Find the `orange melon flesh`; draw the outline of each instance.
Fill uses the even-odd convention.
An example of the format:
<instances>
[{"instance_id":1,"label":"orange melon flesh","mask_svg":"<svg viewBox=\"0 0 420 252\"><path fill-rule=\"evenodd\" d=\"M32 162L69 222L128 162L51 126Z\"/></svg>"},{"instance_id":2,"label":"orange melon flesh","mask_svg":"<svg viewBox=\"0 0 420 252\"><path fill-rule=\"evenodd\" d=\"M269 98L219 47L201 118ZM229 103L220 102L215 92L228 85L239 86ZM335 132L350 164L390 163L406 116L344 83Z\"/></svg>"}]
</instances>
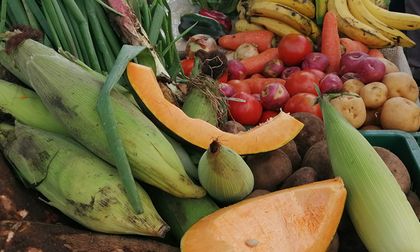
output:
<instances>
[{"instance_id":1,"label":"orange melon flesh","mask_svg":"<svg viewBox=\"0 0 420 252\"><path fill-rule=\"evenodd\" d=\"M346 192L343 182L340 178L336 178L287 189L242 201L238 203L219 210L195 223L185 234L181 241L181 252L211 252L215 251L232 252L276 252L280 251L284 252L293 251L299 252L316 251L324 252L328 247L335 233L341 218L345 204Z\"/></svg>"},{"instance_id":2,"label":"orange melon flesh","mask_svg":"<svg viewBox=\"0 0 420 252\"><path fill-rule=\"evenodd\" d=\"M258 153L270 151L281 147L286 144L296 136L303 127L303 124L288 114L282 112L268 122L258 126L248 131L237 134L233 134L221 131L216 127L200 119L189 118L182 110L165 99L152 70L148 67L130 62L127 67L127 73L129 81L131 85L143 104L152 115L165 127L177 136L190 143L203 149L207 149L212 141L216 139L222 144L231 148L241 155Z\"/></svg>"}]
</instances>

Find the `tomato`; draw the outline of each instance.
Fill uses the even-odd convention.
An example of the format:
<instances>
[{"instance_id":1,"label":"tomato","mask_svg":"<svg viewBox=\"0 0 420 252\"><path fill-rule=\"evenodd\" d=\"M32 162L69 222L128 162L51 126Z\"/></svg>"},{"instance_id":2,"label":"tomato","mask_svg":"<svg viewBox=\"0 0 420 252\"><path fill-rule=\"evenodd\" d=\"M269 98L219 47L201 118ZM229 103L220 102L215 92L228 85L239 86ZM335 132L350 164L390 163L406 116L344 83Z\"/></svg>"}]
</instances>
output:
<instances>
[{"instance_id":1,"label":"tomato","mask_svg":"<svg viewBox=\"0 0 420 252\"><path fill-rule=\"evenodd\" d=\"M320 80L318 76L307 70L304 70L293 73L286 81L285 86L290 95L291 96L292 96L298 93L311 93L315 95L317 94L315 87L315 85L319 85Z\"/></svg>"},{"instance_id":2,"label":"tomato","mask_svg":"<svg viewBox=\"0 0 420 252\"><path fill-rule=\"evenodd\" d=\"M317 116L322 119L322 114L321 109L319 104L315 104L317 97L318 96L308 93L299 93L293 96L288 100L283 108L284 111L289 113L304 112L308 112L313 114Z\"/></svg>"},{"instance_id":3,"label":"tomato","mask_svg":"<svg viewBox=\"0 0 420 252\"><path fill-rule=\"evenodd\" d=\"M237 93L242 92L250 94L251 92L251 90L248 84L242 80L231 80L227 83L230 85L234 88Z\"/></svg>"},{"instance_id":4,"label":"tomato","mask_svg":"<svg viewBox=\"0 0 420 252\"><path fill-rule=\"evenodd\" d=\"M262 115L259 121L259 123L263 123L267 121L269 119L273 117L274 117L280 113L278 111L274 111L266 110L268 111L263 111Z\"/></svg>"},{"instance_id":5,"label":"tomato","mask_svg":"<svg viewBox=\"0 0 420 252\"><path fill-rule=\"evenodd\" d=\"M180 61L181 65L181 66L185 75L185 76L189 77L194 66L194 58L188 58Z\"/></svg>"},{"instance_id":6,"label":"tomato","mask_svg":"<svg viewBox=\"0 0 420 252\"><path fill-rule=\"evenodd\" d=\"M222 76L217 80L222 83L226 83L228 80L228 73L229 72L225 71Z\"/></svg>"},{"instance_id":7,"label":"tomato","mask_svg":"<svg viewBox=\"0 0 420 252\"><path fill-rule=\"evenodd\" d=\"M313 47L312 43L309 38L303 35L295 34L289 34L284 36L279 43L278 47L279 53L279 59L283 61L287 66L299 65L303 61L305 56L313 51Z\"/></svg>"},{"instance_id":8,"label":"tomato","mask_svg":"<svg viewBox=\"0 0 420 252\"><path fill-rule=\"evenodd\" d=\"M318 83L324 78L326 74L320 70L316 69L308 69L306 70L314 74L318 77L319 80Z\"/></svg>"},{"instance_id":9,"label":"tomato","mask_svg":"<svg viewBox=\"0 0 420 252\"><path fill-rule=\"evenodd\" d=\"M245 102L230 100L228 102L229 107L229 111L233 119L238 122L244 125L257 125L262 114L262 106L256 98L249 94L243 92L239 92L231 97L234 98L245 100Z\"/></svg>"}]
</instances>

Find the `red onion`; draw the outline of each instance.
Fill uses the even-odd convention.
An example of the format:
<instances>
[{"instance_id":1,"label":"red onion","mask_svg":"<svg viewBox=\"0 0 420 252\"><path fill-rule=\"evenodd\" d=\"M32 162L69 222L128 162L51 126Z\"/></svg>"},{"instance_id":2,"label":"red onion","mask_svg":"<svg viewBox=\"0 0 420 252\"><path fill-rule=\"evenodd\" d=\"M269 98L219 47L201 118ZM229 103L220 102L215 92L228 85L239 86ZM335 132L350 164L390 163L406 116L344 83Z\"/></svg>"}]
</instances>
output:
<instances>
[{"instance_id":1,"label":"red onion","mask_svg":"<svg viewBox=\"0 0 420 252\"><path fill-rule=\"evenodd\" d=\"M279 83L271 83L266 86L261 93L261 103L264 109L271 110L279 110L286 102L290 97L289 93L283 85Z\"/></svg>"},{"instance_id":2,"label":"red onion","mask_svg":"<svg viewBox=\"0 0 420 252\"><path fill-rule=\"evenodd\" d=\"M246 69L244 65L238 60L230 60L228 63L228 76L229 80L241 80L246 78Z\"/></svg>"},{"instance_id":3,"label":"red onion","mask_svg":"<svg viewBox=\"0 0 420 252\"><path fill-rule=\"evenodd\" d=\"M294 73L301 70L300 67L294 66L290 67L288 67L283 70L281 77L282 79L286 80Z\"/></svg>"},{"instance_id":4,"label":"red onion","mask_svg":"<svg viewBox=\"0 0 420 252\"><path fill-rule=\"evenodd\" d=\"M233 96L236 92L234 88L230 85L226 83L220 83L219 88L220 91L224 96L229 97Z\"/></svg>"},{"instance_id":5,"label":"red onion","mask_svg":"<svg viewBox=\"0 0 420 252\"><path fill-rule=\"evenodd\" d=\"M368 57L369 57L369 55L365 53L361 52L350 52L352 53L347 53L342 56L340 63L340 74L342 75L346 73L351 72L358 73L359 68L358 67L358 66L362 60Z\"/></svg>"},{"instance_id":6,"label":"red onion","mask_svg":"<svg viewBox=\"0 0 420 252\"><path fill-rule=\"evenodd\" d=\"M374 57L367 57L359 64L358 69L358 73L360 76L360 80L366 84L369 83L378 81L382 81L383 78L385 74L386 70L385 64L381 61Z\"/></svg>"},{"instance_id":7,"label":"red onion","mask_svg":"<svg viewBox=\"0 0 420 252\"><path fill-rule=\"evenodd\" d=\"M339 76L335 75L337 74L329 73L331 74L327 74L320 82L319 86L321 93L329 93L340 92L343 88L343 83Z\"/></svg>"},{"instance_id":8,"label":"red onion","mask_svg":"<svg viewBox=\"0 0 420 252\"><path fill-rule=\"evenodd\" d=\"M280 76L281 76L282 72L284 71L285 67L282 61L278 59L273 59L275 60L272 60L266 64L264 69L263 74L265 77L276 78Z\"/></svg>"},{"instance_id":9,"label":"red onion","mask_svg":"<svg viewBox=\"0 0 420 252\"><path fill-rule=\"evenodd\" d=\"M317 52L313 52L305 56L304 60L302 63L302 68L303 70L312 69L317 69L321 71L325 71L327 68L329 64L329 61L327 56L321 53Z\"/></svg>"},{"instance_id":10,"label":"red onion","mask_svg":"<svg viewBox=\"0 0 420 252\"><path fill-rule=\"evenodd\" d=\"M348 72L341 76L341 79L343 83L347 81L348 80L352 79L356 79L360 80L360 78L359 74L351 72Z\"/></svg>"}]
</instances>

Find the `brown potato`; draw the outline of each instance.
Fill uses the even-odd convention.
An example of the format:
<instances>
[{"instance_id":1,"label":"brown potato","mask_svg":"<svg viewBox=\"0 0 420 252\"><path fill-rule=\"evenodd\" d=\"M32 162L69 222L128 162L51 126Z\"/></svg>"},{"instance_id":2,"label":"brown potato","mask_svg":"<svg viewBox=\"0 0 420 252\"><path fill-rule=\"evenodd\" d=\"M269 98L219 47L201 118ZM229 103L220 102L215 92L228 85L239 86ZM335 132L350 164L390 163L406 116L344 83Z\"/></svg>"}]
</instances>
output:
<instances>
[{"instance_id":1,"label":"brown potato","mask_svg":"<svg viewBox=\"0 0 420 252\"><path fill-rule=\"evenodd\" d=\"M298 151L297 146L294 140L291 140L290 142L280 148L283 152L287 154L292 164L293 170L299 169L301 161L301 157Z\"/></svg>"},{"instance_id":2,"label":"brown potato","mask_svg":"<svg viewBox=\"0 0 420 252\"><path fill-rule=\"evenodd\" d=\"M358 128L362 126L366 119L366 108L363 99L359 96L344 94L340 96L331 100L331 104L339 111L348 122L356 128Z\"/></svg>"},{"instance_id":3,"label":"brown potato","mask_svg":"<svg viewBox=\"0 0 420 252\"><path fill-rule=\"evenodd\" d=\"M291 175L293 171L291 161L285 153L279 149L273 151L254 155L247 156L246 161L251 169L254 176L254 189L262 189L270 191L274 191L285 179Z\"/></svg>"},{"instance_id":4,"label":"brown potato","mask_svg":"<svg viewBox=\"0 0 420 252\"><path fill-rule=\"evenodd\" d=\"M311 146L306 153L304 157L302 162L302 166L311 167L315 169L318 175L318 179L321 180L327 179L333 177L333 173L331 163L328 152L327 144L326 140L322 140Z\"/></svg>"},{"instance_id":5,"label":"brown potato","mask_svg":"<svg viewBox=\"0 0 420 252\"><path fill-rule=\"evenodd\" d=\"M382 81L388 88L388 97L403 97L408 99L414 102L418 99L419 93L419 89L416 82L411 74L403 72L394 72L385 75Z\"/></svg>"},{"instance_id":6,"label":"brown potato","mask_svg":"<svg viewBox=\"0 0 420 252\"><path fill-rule=\"evenodd\" d=\"M364 126L363 126L359 129L362 130L381 130L382 128L376 125L366 125Z\"/></svg>"},{"instance_id":7,"label":"brown potato","mask_svg":"<svg viewBox=\"0 0 420 252\"><path fill-rule=\"evenodd\" d=\"M420 220L420 202L419 198L416 193L412 192L414 191L409 191L407 195L407 198L415 213L419 220Z\"/></svg>"},{"instance_id":8,"label":"brown potato","mask_svg":"<svg viewBox=\"0 0 420 252\"><path fill-rule=\"evenodd\" d=\"M376 146L374 146L375 151L376 151L385 163L396 179L401 188L404 193L408 193L410 189L411 185L411 179L407 169L404 164L400 159L398 159L400 158L390 151L384 148Z\"/></svg>"},{"instance_id":9,"label":"brown potato","mask_svg":"<svg viewBox=\"0 0 420 252\"><path fill-rule=\"evenodd\" d=\"M364 126L371 125L380 126L380 113L382 108L381 107L377 109L367 109L366 112L366 119L363 125Z\"/></svg>"},{"instance_id":10,"label":"brown potato","mask_svg":"<svg viewBox=\"0 0 420 252\"><path fill-rule=\"evenodd\" d=\"M420 126L420 107L416 106L418 105L412 101L402 97L394 97L387 100L383 105L380 118L381 124L384 129L393 129L406 131L410 132L414 132L419 130Z\"/></svg>"},{"instance_id":11,"label":"brown potato","mask_svg":"<svg viewBox=\"0 0 420 252\"><path fill-rule=\"evenodd\" d=\"M385 70L386 68L385 72L386 74L394 72L398 72L400 71L398 67L392 62L389 60L385 58L378 57L376 58L385 64Z\"/></svg>"},{"instance_id":12,"label":"brown potato","mask_svg":"<svg viewBox=\"0 0 420 252\"><path fill-rule=\"evenodd\" d=\"M240 132L246 131L246 129L243 125L238 122L234 121L228 121L221 126L221 130L227 132L231 133L236 134Z\"/></svg>"},{"instance_id":13,"label":"brown potato","mask_svg":"<svg viewBox=\"0 0 420 252\"><path fill-rule=\"evenodd\" d=\"M340 245L339 242L339 238L338 233L336 233L333 238L326 252L338 252L339 250Z\"/></svg>"},{"instance_id":14,"label":"brown potato","mask_svg":"<svg viewBox=\"0 0 420 252\"><path fill-rule=\"evenodd\" d=\"M304 124L304 127L294 139L298 149L299 154L303 157L308 149L314 144L319 141L325 139L324 130L324 125L321 119L314 115L310 113L304 112L299 112L297 113L293 113L292 116Z\"/></svg>"},{"instance_id":15,"label":"brown potato","mask_svg":"<svg viewBox=\"0 0 420 252\"><path fill-rule=\"evenodd\" d=\"M257 190L253 190L253 192L248 195L245 199L253 198L256 197L264 195L270 193L270 191L261 189L255 189Z\"/></svg>"},{"instance_id":16,"label":"brown potato","mask_svg":"<svg viewBox=\"0 0 420 252\"><path fill-rule=\"evenodd\" d=\"M363 100L365 104L366 108L373 109L374 109L378 108L384 104L387 99L388 95L388 89L386 85L380 82L373 82L368 84L361 88L360 93L360 95Z\"/></svg>"},{"instance_id":17,"label":"brown potato","mask_svg":"<svg viewBox=\"0 0 420 252\"><path fill-rule=\"evenodd\" d=\"M317 181L317 173L314 168L310 167L302 167L297 170L284 181L280 189L284 189L288 188L302 185L310 183Z\"/></svg>"},{"instance_id":18,"label":"brown potato","mask_svg":"<svg viewBox=\"0 0 420 252\"><path fill-rule=\"evenodd\" d=\"M345 81L343 84L343 90L341 91L345 92L359 94L361 89L365 84L359 80L357 79L352 79Z\"/></svg>"}]
</instances>

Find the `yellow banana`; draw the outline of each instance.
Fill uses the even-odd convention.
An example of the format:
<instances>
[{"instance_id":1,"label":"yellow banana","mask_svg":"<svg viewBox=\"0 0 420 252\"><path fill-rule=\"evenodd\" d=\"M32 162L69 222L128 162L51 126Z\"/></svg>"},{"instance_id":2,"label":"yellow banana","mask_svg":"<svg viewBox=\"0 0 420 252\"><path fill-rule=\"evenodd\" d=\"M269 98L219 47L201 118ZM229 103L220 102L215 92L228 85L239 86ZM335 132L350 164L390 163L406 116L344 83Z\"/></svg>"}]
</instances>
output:
<instances>
[{"instance_id":1,"label":"yellow banana","mask_svg":"<svg viewBox=\"0 0 420 252\"><path fill-rule=\"evenodd\" d=\"M372 48L381 48L393 46L394 44L393 42L384 36L378 31L370 26L365 24L358 20L351 14L347 4L347 0L328 0L328 10L334 12L337 18L338 25L340 32L344 33L350 38L362 42L368 46Z\"/></svg>"},{"instance_id":2,"label":"yellow banana","mask_svg":"<svg viewBox=\"0 0 420 252\"><path fill-rule=\"evenodd\" d=\"M302 33L288 25L278 20L270 18L262 17L251 17L251 23L264 26L266 29L272 32L281 37L282 37L288 34L302 34Z\"/></svg>"},{"instance_id":3,"label":"yellow banana","mask_svg":"<svg viewBox=\"0 0 420 252\"><path fill-rule=\"evenodd\" d=\"M318 26L309 18L303 15L288 7L278 3L268 2L253 2L249 7L248 15L253 16L266 17L276 19L290 26L315 40L319 36L320 32Z\"/></svg>"},{"instance_id":4,"label":"yellow banana","mask_svg":"<svg viewBox=\"0 0 420 252\"><path fill-rule=\"evenodd\" d=\"M401 30L415 30L420 29L420 16L406 13L392 12L377 6L371 1L364 1L367 9L378 19L391 27ZM411 0L414 1L419 1L417 0Z\"/></svg>"},{"instance_id":5,"label":"yellow banana","mask_svg":"<svg viewBox=\"0 0 420 252\"><path fill-rule=\"evenodd\" d=\"M255 30L264 30L264 27L255 23L250 23L245 19L238 19L235 24L235 28L236 32L252 31Z\"/></svg>"},{"instance_id":6,"label":"yellow banana","mask_svg":"<svg viewBox=\"0 0 420 252\"><path fill-rule=\"evenodd\" d=\"M309 0L253 0L256 2L269 2L278 3L291 8L312 19L315 17L315 6L313 2Z\"/></svg>"},{"instance_id":7,"label":"yellow banana","mask_svg":"<svg viewBox=\"0 0 420 252\"><path fill-rule=\"evenodd\" d=\"M363 2L367 2L360 0L348 0L348 6L350 11L356 19L366 24L366 25L370 25L374 27L386 37L391 40L396 44L394 45L399 45L405 47L413 47L416 43L406 35L399 30L394 28L390 27L379 20L371 13L369 11L365 6Z\"/></svg>"}]
</instances>

